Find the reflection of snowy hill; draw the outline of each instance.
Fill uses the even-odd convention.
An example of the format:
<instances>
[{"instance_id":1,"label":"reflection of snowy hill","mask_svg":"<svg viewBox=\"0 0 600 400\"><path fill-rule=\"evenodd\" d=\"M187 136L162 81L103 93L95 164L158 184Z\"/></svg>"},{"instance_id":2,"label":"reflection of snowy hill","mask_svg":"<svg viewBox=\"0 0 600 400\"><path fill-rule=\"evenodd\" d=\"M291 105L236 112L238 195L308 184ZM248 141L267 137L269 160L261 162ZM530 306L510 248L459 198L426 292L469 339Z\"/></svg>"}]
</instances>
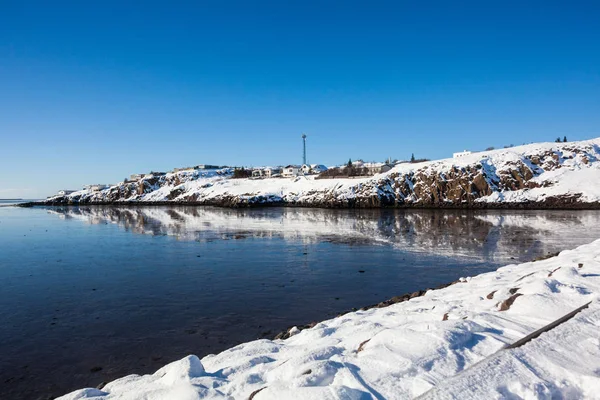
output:
<instances>
[{"instance_id":1,"label":"reflection of snowy hill","mask_svg":"<svg viewBox=\"0 0 600 400\"><path fill-rule=\"evenodd\" d=\"M419 210L408 211L398 210L333 210L298 208L238 209L203 207L119 207L85 206L79 207L53 208L49 211L68 218L78 218L91 223L116 223L135 233L174 236L182 240L199 240L261 238L279 238L309 242L326 241L346 243L364 243L393 245L405 251L434 253L439 255L468 256L475 252L489 257L531 259L533 254L544 254L550 251L550 245L560 242L562 248L587 242L600 235L600 214L595 212L543 211L515 212L499 211L468 212L464 211Z\"/></svg>"},{"instance_id":2,"label":"reflection of snowy hill","mask_svg":"<svg viewBox=\"0 0 600 400\"><path fill-rule=\"evenodd\" d=\"M416 164L400 164L387 173L360 179L314 179L314 176L291 179L231 179L231 170L222 170L209 172L185 171L143 178L138 181L125 183L97 192L83 190L67 196L50 198L47 202L57 204L74 203L151 202L172 202L228 206L278 204L337 207L424 206L482 207L502 203L534 204L539 207L575 207L579 204L600 203L600 138L586 141L567 143L546 143L527 145L506 149L476 153L457 159L448 159Z\"/></svg>"}]
</instances>

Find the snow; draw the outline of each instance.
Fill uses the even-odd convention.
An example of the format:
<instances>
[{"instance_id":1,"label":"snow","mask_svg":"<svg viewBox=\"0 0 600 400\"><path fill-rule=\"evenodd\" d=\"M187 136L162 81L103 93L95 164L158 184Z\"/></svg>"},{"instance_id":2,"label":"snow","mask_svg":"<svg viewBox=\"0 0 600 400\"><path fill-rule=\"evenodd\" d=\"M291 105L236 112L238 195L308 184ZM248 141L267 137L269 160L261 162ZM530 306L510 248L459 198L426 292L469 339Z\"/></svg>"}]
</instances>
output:
<instances>
[{"instance_id":1,"label":"snow","mask_svg":"<svg viewBox=\"0 0 600 400\"><path fill-rule=\"evenodd\" d=\"M523 398L600 398L600 240L573 250L564 251L552 259L503 267L493 272L466 278L444 289L428 291L424 296L390 306L346 314L301 331L285 340L261 340L245 343L215 355L209 355L200 360L192 355L168 365L151 375L132 375L113 381L101 389L83 389L64 396L59 399L247 399L255 392L254 400L277 399L403 399L423 395L427 398L504 398L512 396ZM570 320L517 349L507 351L503 348L590 301L592 305ZM503 311L502 302L519 294L508 309Z\"/></svg>"},{"instance_id":2,"label":"snow","mask_svg":"<svg viewBox=\"0 0 600 400\"><path fill-rule=\"evenodd\" d=\"M506 192L496 192L489 196L481 198L480 201L489 202L509 202L540 201L552 196L556 196L572 194L581 194L583 201L587 202L600 201L600 185L594 183L600 182L600 163L593 166L585 169L579 169L571 170L562 168L557 170L547 172L533 179L534 182L551 182L552 186Z\"/></svg>"},{"instance_id":3,"label":"snow","mask_svg":"<svg viewBox=\"0 0 600 400\"><path fill-rule=\"evenodd\" d=\"M65 197L73 201L90 201L94 202L131 201L159 202L168 201L191 202L207 204L280 203L306 205L321 205L325 200L329 204L345 204L350 200L379 198L389 202L414 203L431 201L430 196L436 189L431 183L418 181L424 177L439 176L442 182L455 170L460 170L465 177L472 179L481 173L492 191L490 195L476 194L475 201L485 203L514 202L540 202L554 196L578 197L581 202L600 202L600 145L600 138L590 140L566 143L539 143L498 150L474 153L460 157L413 164L407 163L399 164L386 173L355 179L317 179L313 176L301 176L293 178L245 179L231 179L231 170L181 171L152 179L147 178L135 183L125 183L97 192L86 190L75 192ZM526 189L514 190L510 183L500 186L501 179L524 169L534 176L520 179L529 183ZM441 202L465 202L464 196L447 198L448 193L441 193ZM470 181L460 183L464 195L473 195ZM57 196L49 201L59 200Z\"/></svg>"}]
</instances>

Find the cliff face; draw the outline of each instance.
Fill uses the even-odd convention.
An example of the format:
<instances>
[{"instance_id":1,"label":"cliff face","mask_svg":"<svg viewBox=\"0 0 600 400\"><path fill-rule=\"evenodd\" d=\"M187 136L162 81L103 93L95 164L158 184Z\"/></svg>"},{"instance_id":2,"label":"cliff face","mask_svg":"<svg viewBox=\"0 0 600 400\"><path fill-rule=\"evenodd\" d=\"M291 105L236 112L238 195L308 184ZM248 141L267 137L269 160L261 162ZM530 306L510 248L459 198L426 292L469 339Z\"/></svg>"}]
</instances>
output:
<instances>
[{"instance_id":1,"label":"cliff face","mask_svg":"<svg viewBox=\"0 0 600 400\"><path fill-rule=\"evenodd\" d=\"M458 159L449 159L416 164L400 164L387 173L360 179L328 179L316 180L312 177L261 179L231 179L230 171L194 172L180 172L120 184L99 192L80 191L67 196L50 198L47 202L53 204L90 204L123 202L186 203L227 206L286 205L333 207L479 207L508 205L532 205L551 207L598 205L600 200L600 138L581 142L533 144L506 149L477 153Z\"/></svg>"}]
</instances>

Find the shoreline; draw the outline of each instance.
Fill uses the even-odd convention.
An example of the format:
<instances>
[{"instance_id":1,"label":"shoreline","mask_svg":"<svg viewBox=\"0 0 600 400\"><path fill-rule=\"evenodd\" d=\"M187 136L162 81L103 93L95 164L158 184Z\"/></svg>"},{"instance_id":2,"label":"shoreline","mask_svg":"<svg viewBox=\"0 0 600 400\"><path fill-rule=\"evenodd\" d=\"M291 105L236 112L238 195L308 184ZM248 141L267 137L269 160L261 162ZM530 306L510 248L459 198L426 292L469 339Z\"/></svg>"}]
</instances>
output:
<instances>
[{"instance_id":1,"label":"shoreline","mask_svg":"<svg viewBox=\"0 0 600 400\"><path fill-rule=\"evenodd\" d=\"M189 201L128 201L69 203L57 202L33 202L10 204L16 206L24 208L39 207L74 207L97 206L128 207L187 206L192 207L250 208L266 208L279 207L302 208L341 209L429 209L456 210L500 210L504 209L511 210L600 210L600 202L579 202L575 201L565 202L561 199L550 198L542 202L482 202L459 204L405 204L374 206L366 206L362 204L350 204L296 203L284 202L252 203L237 203L231 204L218 201L193 202Z\"/></svg>"},{"instance_id":2,"label":"shoreline","mask_svg":"<svg viewBox=\"0 0 600 400\"><path fill-rule=\"evenodd\" d=\"M438 289L413 292L317 323L291 328L277 340L258 340L241 344L217 354L200 358L190 356L165 366L152 375L132 375L118 379L99 389L85 389L63 396L62 400L123 394L141 396L160 387L168 398L168 387L177 388L187 384L198 399L224 394L239 398L279 398L332 395L339 396L352 389L381 398L401 398L418 396L451 378L456 379L457 374L587 302L597 300L600 289L600 264L596 261L600 254L600 239L592 243L529 262L504 266L494 271L460 279ZM362 373L359 381L351 378L353 367ZM401 355L411 361L405 365L396 358ZM217 376L207 371L227 371ZM414 370L414 366L426 366L433 362L430 367ZM464 361L455 365L455 357ZM522 385L529 385L527 375ZM314 385L315 379L325 384ZM209 390L197 389L198 384Z\"/></svg>"},{"instance_id":3,"label":"shoreline","mask_svg":"<svg viewBox=\"0 0 600 400\"><path fill-rule=\"evenodd\" d=\"M449 283L444 283L432 288L420 289L413 292L408 292L401 295L395 296L377 303L357 308L355 307L349 310L339 312L335 318L338 318L346 314L358 311L365 311L376 308L384 308L416 298L424 296L428 292L434 290L440 290L465 281L459 279ZM301 325L292 325L281 331L271 338L273 340L282 339L284 340L292 336L290 333L295 327L299 331L311 328L320 322L311 321L310 323ZM561 252L557 252L537 257L529 262L535 262L550 259L558 256ZM265 335L262 337L266 338L273 335Z\"/></svg>"}]
</instances>

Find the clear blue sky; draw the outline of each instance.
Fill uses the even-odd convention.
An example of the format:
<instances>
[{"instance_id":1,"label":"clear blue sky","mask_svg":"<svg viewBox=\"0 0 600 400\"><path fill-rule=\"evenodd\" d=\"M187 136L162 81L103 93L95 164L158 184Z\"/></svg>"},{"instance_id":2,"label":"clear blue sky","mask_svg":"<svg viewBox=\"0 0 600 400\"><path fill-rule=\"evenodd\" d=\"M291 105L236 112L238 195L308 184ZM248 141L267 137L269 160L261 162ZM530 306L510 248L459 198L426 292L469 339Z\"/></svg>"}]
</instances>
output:
<instances>
[{"instance_id":1,"label":"clear blue sky","mask_svg":"<svg viewBox=\"0 0 600 400\"><path fill-rule=\"evenodd\" d=\"M301 163L301 132L307 133L309 162L329 164L343 163L349 158L371 160L417 157L444 158L454 151L552 140L560 135L575 140L600 136L600 2L596 1L360 1L197 1L193 2L63 1L0 0L0 197L44 197L60 188L78 188L87 183L114 183L133 173L204 163L250 165Z\"/></svg>"}]
</instances>

